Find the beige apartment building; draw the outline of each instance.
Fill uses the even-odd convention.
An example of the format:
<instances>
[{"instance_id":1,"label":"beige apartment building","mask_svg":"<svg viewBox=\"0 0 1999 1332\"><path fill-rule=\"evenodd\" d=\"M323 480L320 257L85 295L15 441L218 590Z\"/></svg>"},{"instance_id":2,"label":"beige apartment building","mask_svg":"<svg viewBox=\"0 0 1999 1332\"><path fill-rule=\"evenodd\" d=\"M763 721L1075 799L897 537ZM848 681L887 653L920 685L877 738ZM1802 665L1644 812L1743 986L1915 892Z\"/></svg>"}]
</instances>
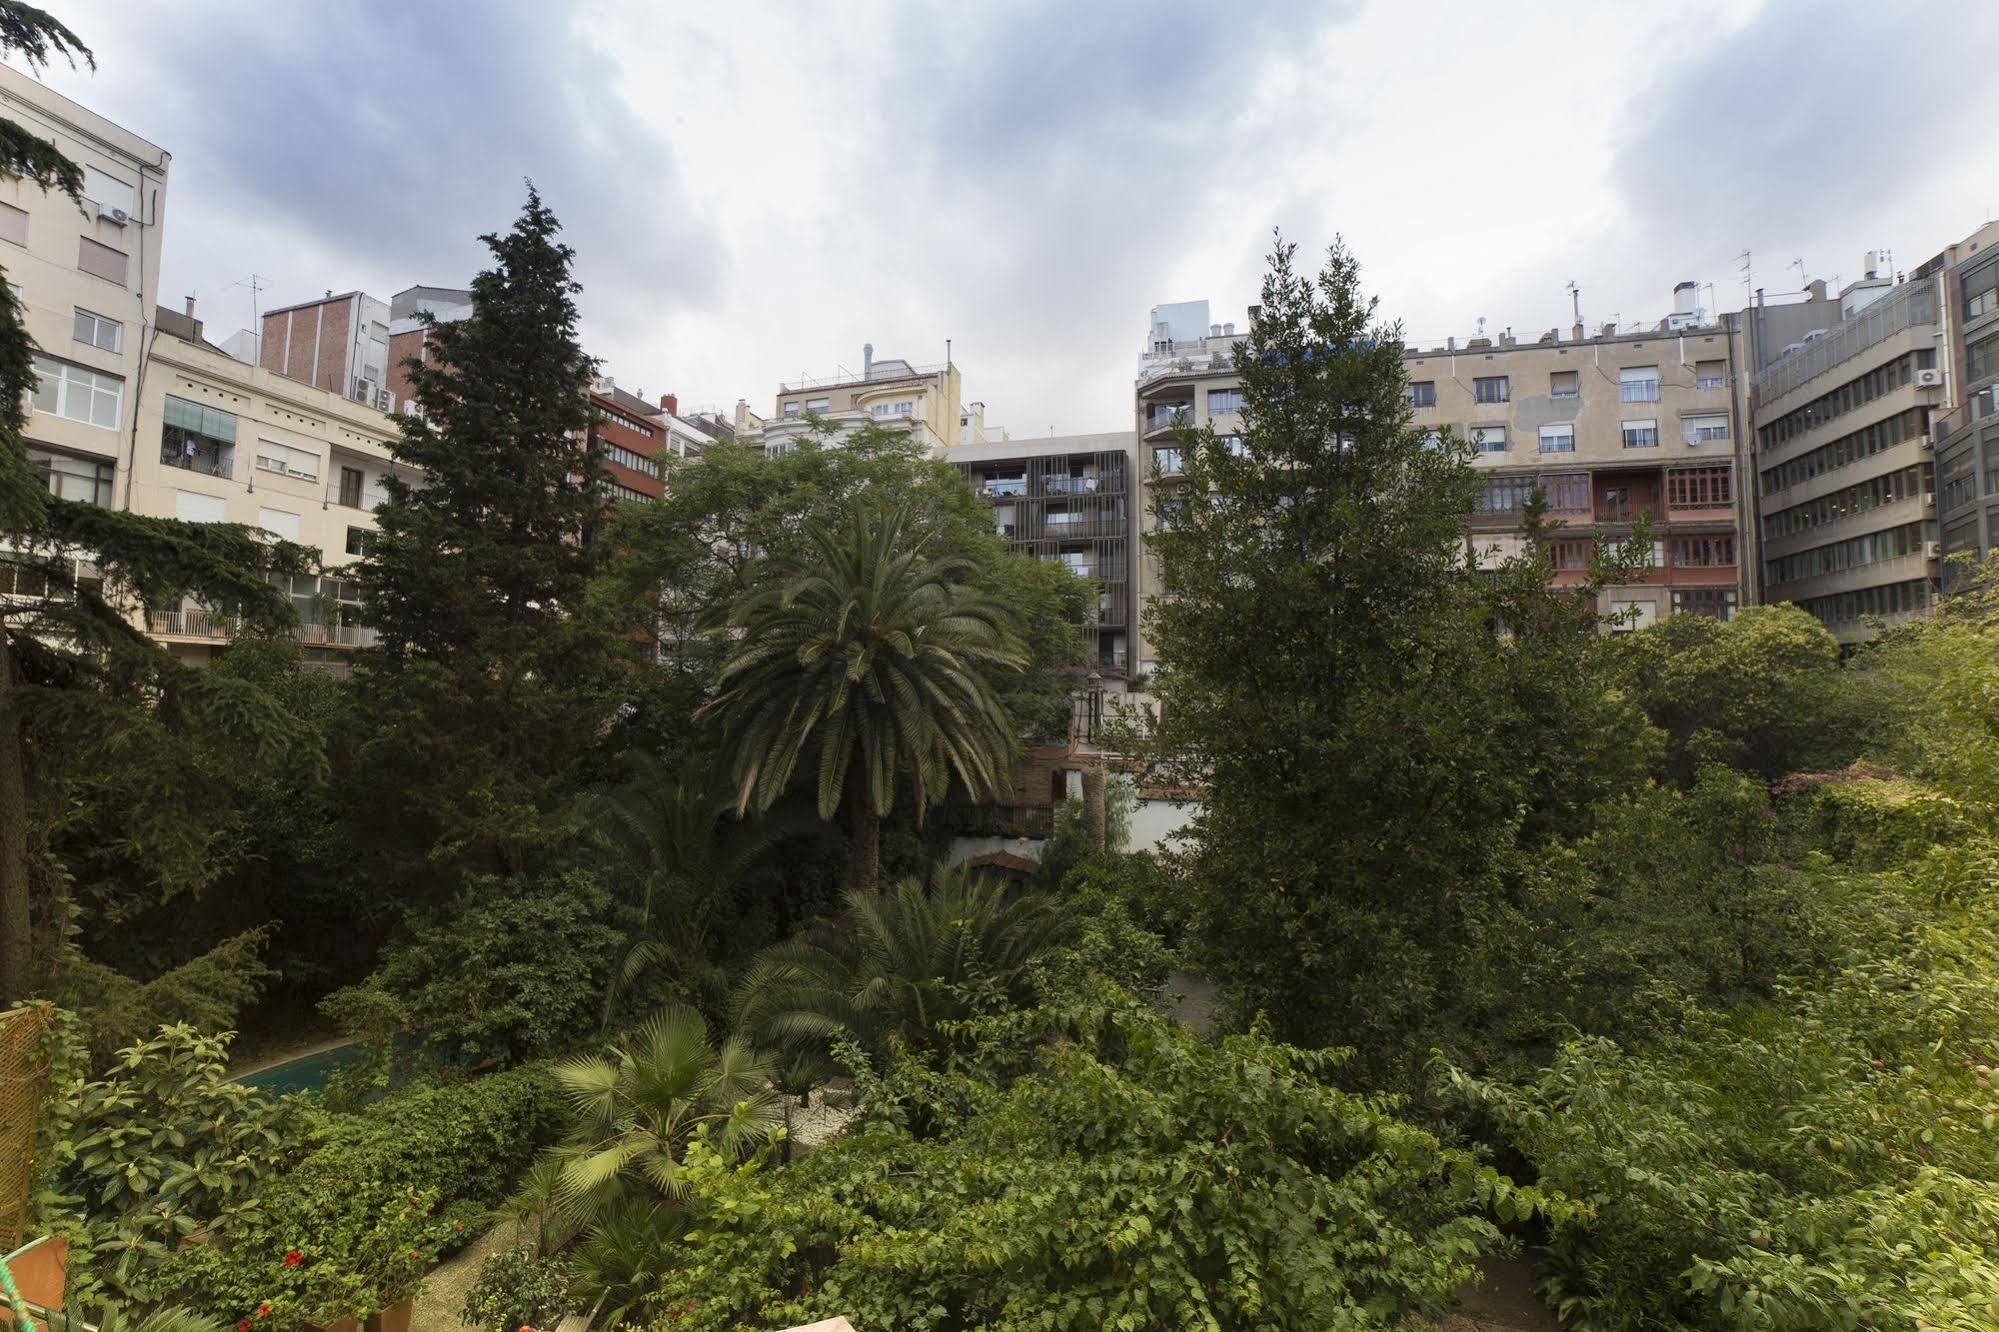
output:
<instances>
[{"instance_id":1,"label":"beige apartment building","mask_svg":"<svg viewBox=\"0 0 1999 1332\"><path fill-rule=\"evenodd\" d=\"M1649 536L1642 569L1629 581L1603 590L1599 608L1621 628L1636 628L1680 611L1727 617L1741 602L1741 539L1731 330L1696 308L1694 283L1683 283L1675 292L1675 312L1642 332L1607 325L1591 336L1579 325L1524 341L1507 334L1407 348L1405 358L1416 425L1438 431L1453 429L1473 442L1484 490L1469 527L1494 559L1519 549L1521 510L1537 486L1546 496L1557 533L1551 548L1558 583L1581 584L1596 540L1627 540L1641 521ZM1206 301L1155 306L1146 345L1140 355L1135 397L1142 487L1175 483L1183 463L1172 436L1179 425L1212 426L1226 440L1239 429L1242 397L1232 358L1246 333L1210 319ZM1138 603L1158 591L1156 557L1141 555ZM1157 666L1141 620L1134 657L1141 672ZM1154 525L1148 501L1139 504L1140 532Z\"/></svg>"},{"instance_id":2,"label":"beige apartment building","mask_svg":"<svg viewBox=\"0 0 1999 1332\"><path fill-rule=\"evenodd\" d=\"M140 391L158 284L169 156L165 151L11 68L0 66L0 109L31 132L48 139L85 170L84 205L19 178L0 180L0 266L23 304L26 327L40 349L34 358L39 381L26 434L29 458L55 494L117 507L130 507L133 459L137 440L134 405Z\"/></svg>"},{"instance_id":3,"label":"beige apartment building","mask_svg":"<svg viewBox=\"0 0 1999 1332\"><path fill-rule=\"evenodd\" d=\"M841 434L869 423L907 430L939 457L960 439L965 410L960 371L951 363L919 366L898 358L876 359L872 343L864 345L861 372L844 371L825 378L806 377L779 386L774 417L762 422L756 436L768 450L782 452L794 447L810 430L809 418L817 417ZM751 437L740 429L737 438Z\"/></svg>"},{"instance_id":4,"label":"beige apartment building","mask_svg":"<svg viewBox=\"0 0 1999 1332\"><path fill-rule=\"evenodd\" d=\"M237 360L203 339L201 324L190 316L162 310L135 421L136 457L129 503L134 511L189 521L241 523L320 550L326 569L322 575L293 578L286 588L301 619L297 633L312 659L338 664L353 649L373 642L374 631L361 625L358 587L339 568L362 555L376 526L371 510L383 500L382 477L393 468L388 445L397 433L394 419L329 387L319 387ZM147 629L185 660L206 660L226 646L236 626L196 603L151 613Z\"/></svg>"}]
</instances>

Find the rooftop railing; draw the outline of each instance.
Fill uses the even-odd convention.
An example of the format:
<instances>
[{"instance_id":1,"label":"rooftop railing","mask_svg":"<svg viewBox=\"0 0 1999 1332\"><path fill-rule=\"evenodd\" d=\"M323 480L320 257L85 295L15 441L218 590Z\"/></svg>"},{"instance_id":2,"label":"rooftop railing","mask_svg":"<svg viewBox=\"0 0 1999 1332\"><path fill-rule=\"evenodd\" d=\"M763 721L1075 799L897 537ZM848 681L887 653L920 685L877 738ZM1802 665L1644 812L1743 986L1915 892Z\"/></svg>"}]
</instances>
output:
<instances>
[{"instance_id":1,"label":"rooftop railing","mask_svg":"<svg viewBox=\"0 0 1999 1332\"><path fill-rule=\"evenodd\" d=\"M1755 375L1751 383L1758 403L1764 403L1789 393L1889 337L1913 325L1936 322L1938 318L1937 290L1933 282L1926 279L1906 283L1825 334L1765 367Z\"/></svg>"}]
</instances>

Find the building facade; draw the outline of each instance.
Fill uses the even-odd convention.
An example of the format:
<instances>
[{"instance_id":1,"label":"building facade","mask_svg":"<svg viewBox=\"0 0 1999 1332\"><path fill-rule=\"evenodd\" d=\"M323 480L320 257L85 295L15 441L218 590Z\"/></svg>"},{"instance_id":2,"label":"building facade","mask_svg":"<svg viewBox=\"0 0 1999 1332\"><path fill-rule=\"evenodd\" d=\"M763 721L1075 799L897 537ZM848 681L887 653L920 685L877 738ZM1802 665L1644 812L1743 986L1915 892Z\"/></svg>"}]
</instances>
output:
<instances>
[{"instance_id":1,"label":"building facade","mask_svg":"<svg viewBox=\"0 0 1999 1332\"><path fill-rule=\"evenodd\" d=\"M1843 643L1862 641L1887 626L1923 613L1933 604L1939 557L1931 423L1943 400L1943 375L1937 354L1941 312L1935 275L1898 283L1878 271L1870 254L1865 277L1830 300L1816 287L1802 306L1791 306L1790 327L1801 319L1824 321L1769 355L1772 340L1755 305L1740 317L1760 363L1750 380L1746 399L1753 449L1758 600L1766 604L1791 602L1812 613Z\"/></svg>"},{"instance_id":2,"label":"building facade","mask_svg":"<svg viewBox=\"0 0 1999 1332\"><path fill-rule=\"evenodd\" d=\"M263 369L322 388L385 412L394 412L396 404L389 378L390 336L390 303L355 290L274 310L263 314L257 361Z\"/></svg>"},{"instance_id":3,"label":"building facade","mask_svg":"<svg viewBox=\"0 0 1999 1332\"><path fill-rule=\"evenodd\" d=\"M1936 274L1944 313L1946 354L1944 359L1946 410L1933 424L1937 478L1938 514L1946 587L1958 572L1952 556L1984 556L1999 548L1999 224L1988 224L1938 257Z\"/></svg>"},{"instance_id":4,"label":"building facade","mask_svg":"<svg viewBox=\"0 0 1999 1332\"><path fill-rule=\"evenodd\" d=\"M1016 552L1063 565L1097 585L1097 602L1084 628L1089 661L1098 674L1118 681L1128 676L1138 603L1132 556L1135 538L1136 460L1130 435L1120 432L1026 440L987 439L954 448L949 456L992 511L996 530Z\"/></svg>"},{"instance_id":5,"label":"building facade","mask_svg":"<svg viewBox=\"0 0 1999 1332\"><path fill-rule=\"evenodd\" d=\"M20 178L0 179L0 267L20 298L25 326L40 350L34 355L38 384L26 430L28 457L54 494L120 508L131 508L134 451L138 444L136 405L146 372L146 349L154 326L169 160L166 152L9 67L0 66L0 107L27 130L50 141L84 169L84 204Z\"/></svg>"},{"instance_id":6,"label":"building facade","mask_svg":"<svg viewBox=\"0 0 1999 1332\"><path fill-rule=\"evenodd\" d=\"M869 423L908 431L936 456L943 456L961 437L964 413L961 372L951 363L921 366L896 358L875 359L873 344L866 344L860 375L845 372L826 378L807 377L779 386L775 415L761 424L760 436L766 449L782 451L796 446L811 430L814 417L840 435ZM738 438L747 438L745 431L738 429Z\"/></svg>"},{"instance_id":7,"label":"building facade","mask_svg":"<svg viewBox=\"0 0 1999 1332\"><path fill-rule=\"evenodd\" d=\"M613 379L598 378L588 395L593 414L590 433L601 452L608 475L608 493L615 499L641 503L656 503L664 493L663 457L668 451L668 426L653 415L658 409L644 399L618 387Z\"/></svg>"},{"instance_id":8,"label":"building facade","mask_svg":"<svg viewBox=\"0 0 1999 1332\"><path fill-rule=\"evenodd\" d=\"M285 588L300 616L299 635L310 657L333 663L373 641L374 631L361 625L358 587L340 568L363 555L376 527L372 509L384 499L382 477L394 468L388 446L397 433L394 419L342 394L239 361L203 340L198 321L160 310L143 392L136 409L137 452L130 506L132 511L194 522L238 522L319 550L326 571L289 580ZM184 660L206 660L226 647L236 626L197 603L150 613L147 628Z\"/></svg>"}]
</instances>

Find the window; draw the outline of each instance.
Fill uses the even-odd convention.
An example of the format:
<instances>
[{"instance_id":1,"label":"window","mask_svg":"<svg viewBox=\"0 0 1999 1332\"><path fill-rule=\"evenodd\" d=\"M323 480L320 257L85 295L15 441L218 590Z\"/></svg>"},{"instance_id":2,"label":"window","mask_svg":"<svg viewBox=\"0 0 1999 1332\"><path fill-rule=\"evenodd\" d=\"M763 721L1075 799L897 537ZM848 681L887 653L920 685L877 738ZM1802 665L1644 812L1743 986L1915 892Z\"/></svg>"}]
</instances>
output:
<instances>
[{"instance_id":1,"label":"window","mask_svg":"<svg viewBox=\"0 0 1999 1332\"><path fill-rule=\"evenodd\" d=\"M1689 445L1702 443L1728 440L1730 436L1729 419L1726 414L1706 414L1702 415L1683 415L1681 421L1683 438Z\"/></svg>"},{"instance_id":2,"label":"window","mask_svg":"<svg viewBox=\"0 0 1999 1332\"><path fill-rule=\"evenodd\" d=\"M1476 403L1489 404L1503 403L1509 400L1509 380L1505 375L1495 377L1474 377L1474 396Z\"/></svg>"},{"instance_id":3,"label":"window","mask_svg":"<svg viewBox=\"0 0 1999 1332\"><path fill-rule=\"evenodd\" d=\"M614 499L648 504L656 502L657 497L624 485L611 481L604 484L604 492Z\"/></svg>"},{"instance_id":4,"label":"window","mask_svg":"<svg viewBox=\"0 0 1999 1332\"><path fill-rule=\"evenodd\" d=\"M176 490L175 517L180 521L200 523L217 523L227 521L227 502L223 497L182 490Z\"/></svg>"},{"instance_id":5,"label":"window","mask_svg":"<svg viewBox=\"0 0 1999 1332\"><path fill-rule=\"evenodd\" d=\"M1731 619L1736 607L1737 595L1734 589L1719 588L1677 589L1672 594L1672 608L1675 614L1686 613L1704 615L1723 620Z\"/></svg>"},{"instance_id":6,"label":"window","mask_svg":"<svg viewBox=\"0 0 1999 1332\"><path fill-rule=\"evenodd\" d=\"M1432 407L1436 404L1435 381L1417 381L1408 384L1408 401L1412 407Z\"/></svg>"},{"instance_id":7,"label":"window","mask_svg":"<svg viewBox=\"0 0 1999 1332\"><path fill-rule=\"evenodd\" d=\"M1550 379L1550 397L1557 399L1575 399L1580 397L1579 382L1579 372L1571 370L1551 372Z\"/></svg>"},{"instance_id":8,"label":"window","mask_svg":"<svg viewBox=\"0 0 1999 1332\"><path fill-rule=\"evenodd\" d=\"M257 526L286 541L297 542L300 534L300 515L294 512L261 507L258 512Z\"/></svg>"},{"instance_id":9,"label":"window","mask_svg":"<svg viewBox=\"0 0 1999 1332\"><path fill-rule=\"evenodd\" d=\"M1548 544L1548 557L1552 568L1558 571L1579 571L1587 568L1591 558L1593 543L1587 539L1554 540Z\"/></svg>"},{"instance_id":10,"label":"window","mask_svg":"<svg viewBox=\"0 0 1999 1332\"><path fill-rule=\"evenodd\" d=\"M84 185L83 194L85 198L105 208L121 210L130 216L136 209L134 186L88 165L84 166Z\"/></svg>"},{"instance_id":11,"label":"window","mask_svg":"<svg viewBox=\"0 0 1999 1332\"><path fill-rule=\"evenodd\" d=\"M1935 349L1924 349L1909 354L1854 379L1797 408L1759 430L1760 448L1772 449L1869 403L1881 396L1911 382L1915 370L1935 367ZM1999 339L1993 339L1994 350L1999 352Z\"/></svg>"},{"instance_id":12,"label":"window","mask_svg":"<svg viewBox=\"0 0 1999 1332\"><path fill-rule=\"evenodd\" d=\"M372 554L377 538L377 533L371 528L350 526L346 528L344 551L351 556L366 556Z\"/></svg>"},{"instance_id":13,"label":"window","mask_svg":"<svg viewBox=\"0 0 1999 1332\"><path fill-rule=\"evenodd\" d=\"M1478 513L1486 515L1505 515L1518 513L1534 490L1534 478L1527 476L1488 477L1477 508Z\"/></svg>"},{"instance_id":14,"label":"window","mask_svg":"<svg viewBox=\"0 0 1999 1332\"><path fill-rule=\"evenodd\" d=\"M118 429L122 404L122 379L36 353L33 363L39 383L31 398L35 409L107 429Z\"/></svg>"},{"instance_id":15,"label":"window","mask_svg":"<svg viewBox=\"0 0 1999 1332\"><path fill-rule=\"evenodd\" d=\"M1725 362L1720 360L1703 360L1695 363L1695 389L1719 389L1725 387Z\"/></svg>"},{"instance_id":16,"label":"window","mask_svg":"<svg viewBox=\"0 0 1999 1332\"><path fill-rule=\"evenodd\" d=\"M74 339L114 354L122 351L122 323L77 307L74 312Z\"/></svg>"},{"instance_id":17,"label":"window","mask_svg":"<svg viewBox=\"0 0 1999 1332\"><path fill-rule=\"evenodd\" d=\"M816 413L824 413L830 409L830 398L824 397L819 397L807 401L804 405L806 411Z\"/></svg>"},{"instance_id":18,"label":"window","mask_svg":"<svg viewBox=\"0 0 1999 1332\"><path fill-rule=\"evenodd\" d=\"M161 458L164 464L226 477L233 473L233 447L236 441L237 419L234 415L168 394L164 401Z\"/></svg>"},{"instance_id":19,"label":"window","mask_svg":"<svg viewBox=\"0 0 1999 1332\"><path fill-rule=\"evenodd\" d=\"M339 491L339 502L343 507L358 508L363 507L363 497L365 481L365 474L362 469L342 466L340 470Z\"/></svg>"},{"instance_id":20,"label":"window","mask_svg":"<svg viewBox=\"0 0 1999 1332\"><path fill-rule=\"evenodd\" d=\"M1868 458L1926 434L1928 427L1927 411L1920 407L1907 410L1824 444L1761 473L1763 493L1770 494ZM1768 447L1768 431L1762 434Z\"/></svg>"},{"instance_id":21,"label":"window","mask_svg":"<svg viewBox=\"0 0 1999 1332\"><path fill-rule=\"evenodd\" d=\"M27 245L28 215L26 211L9 204L0 203L0 239L23 247Z\"/></svg>"},{"instance_id":22,"label":"window","mask_svg":"<svg viewBox=\"0 0 1999 1332\"><path fill-rule=\"evenodd\" d=\"M1575 451L1574 427L1570 424L1541 426L1539 430L1539 453L1570 453Z\"/></svg>"},{"instance_id":23,"label":"window","mask_svg":"<svg viewBox=\"0 0 1999 1332\"><path fill-rule=\"evenodd\" d=\"M111 503L115 465L54 452L30 445L27 450L27 460L31 470L42 479L49 493L57 498L107 506Z\"/></svg>"},{"instance_id":24,"label":"window","mask_svg":"<svg viewBox=\"0 0 1999 1332\"><path fill-rule=\"evenodd\" d=\"M86 237L80 237L78 267L83 272L125 286L127 281L128 256L123 252L101 244Z\"/></svg>"},{"instance_id":25,"label":"window","mask_svg":"<svg viewBox=\"0 0 1999 1332\"><path fill-rule=\"evenodd\" d=\"M317 480L319 476L319 459L316 453L265 439L260 439L257 446L256 467L261 470L302 480Z\"/></svg>"},{"instance_id":26,"label":"window","mask_svg":"<svg viewBox=\"0 0 1999 1332\"><path fill-rule=\"evenodd\" d=\"M1627 420L1622 423L1622 441L1624 449L1658 447L1658 430L1656 420L1631 421Z\"/></svg>"},{"instance_id":27,"label":"window","mask_svg":"<svg viewBox=\"0 0 1999 1332\"><path fill-rule=\"evenodd\" d=\"M1732 504L1731 471L1727 466L1717 467L1674 469L1666 473L1666 500L1668 509L1705 508L1724 507Z\"/></svg>"},{"instance_id":28,"label":"window","mask_svg":"<svg viewBox=\"0 0 1999 1332\"><path fill-rule=\"evenodd\" d=\"M1153 462L1159 474L1163 476L1179 476L1184 472L1182 451L1176 448L1155 448L1153 452Z\"/></svg>"},{"instance_id":29,"label":"window","mask_svg":"<svg viewBox=\"0 0 1999 1332\"><path fill-rule=\"evenodd\" d=\"M1976 382L1999 374L1999 333L1969 345L1967 349L1967 376L1969 381Z\"/></svg>"},{"instance_id":30,"label":"window","mask_svg":"<svg viewBox=\"0 0 1999 1332\"><path fill-rule=\"evenodd\" d=\"M1468 432L1476 454L1501 453L1507 450L1506 427L1495 425L1490 426L1471 426Z\"/></svg>"},{"instance_id":31,"label":"window","mask_svg":"<svg viewBox=\"0 0 1999 1332\"><path fill-rule=\"evenodd\" d=\"M1767 581L1772 584L1790 582L1905 557L1920 552L1925 542L1934 538L1934 525L1919 521L1834 542L1769 561L1766 570Z\"/></svg>"},{"instance_id":32,"label":"window","mask_svg":"<svg viewBox=\"0 0 1999 1332\"><path fill-rule=\"evenodd\" d=\"M783 409L783 416L788 419L798 418L801 414L801 404L796 402L786 402Z\"/></svg>"},{"instance_id":33,"label":"window","mask_svg":"<svg viewBox=\"0 0 1999 1332\"><path fill-rule=\"evenodd\" d=\"M1620 383L1620 402L1650 402L1659 400L1659 372L1656 366L1622 368L1619 373Z\"/></svg>"},{"instance_id":34,"label":"window","mask_svg":"<svg viewBox=\"0 0 1999 1332\"><path fill-rule=\"evenodd\" d=\"M910 415L913 411L914 402L905 400L896 403L894 409L896 415Z\"/></svg>"},{"instance_id":35,"label":"window","mask_svg":"<svg viewBox=\"0 0 1999 1332\"><path fill-rule=\"evenodd\" d=\"M1980 318L1999 308L1999 264L1988 264L1980 270L1966 275L1961 282L1964 308L1963 319L1968 321Z\"/></svg>"},{"instance_id":36,"label":"window","mask_svg":"<svg viewBox=\"0 0 1999 1332\"><path fill-rule=\"evenodd\" d=\"M1206 397L1207 409L1210 416L1241 412L1243 403L1243 394L1240 388L1209 390Z\"/></svg>"},{"instance_id":37,"label":"window","mask_svg":"<svg viewBox=\"0 0 1999 1332\"><path fill-rule=\"evenodd\" d=\"M1591 510L1589 491L1589 476L1585 473L1551 474L1542 479L1550 513L1590 514Z\"/></svg>"},{"instance_id":38,"label":"window","mask_svg":"<svg viewBox=\"0 0 1999 1332\"><path fill-rule=\"evenodd\" d=\"M1145 427L1148 432L1178 426L1187 422L1189 415L1188 409L1182 406L1166 405L1154 405L1148 408Z\"/></svg>"},{"instance_id":39,"label":"window","mask_svg":"<svg viewBox=\"0 0 1999 1332\"><path fill-rule=\"evenodd\" d=\"M1235 458L1241 459L1250 457L1249 448L1241 435L1231 434L1217 437L1228 455Z\"/></svg>"},{"instance_id":40,"label":"window","mask_svg":"<svg viewBox=\"0 0 1999 1332\"><path fill-rule=\"evenodd\" d=\"M632 450L619 445L606 442L606 460L628 469L656 479L661 475L660 463L655 459L645 457Z\"/></svg>"},{"instance_id":41,"label":"window","mask_svg":"<svg viewBox=\"0 0 1999 1332\"><path fill-rule=\"evenodd\" d=\"M1733 534L1681 536L1672 538L1672 564L1677 567L1728 567L1736 564L1735 541Z\"/></svg>"}]
</instances>

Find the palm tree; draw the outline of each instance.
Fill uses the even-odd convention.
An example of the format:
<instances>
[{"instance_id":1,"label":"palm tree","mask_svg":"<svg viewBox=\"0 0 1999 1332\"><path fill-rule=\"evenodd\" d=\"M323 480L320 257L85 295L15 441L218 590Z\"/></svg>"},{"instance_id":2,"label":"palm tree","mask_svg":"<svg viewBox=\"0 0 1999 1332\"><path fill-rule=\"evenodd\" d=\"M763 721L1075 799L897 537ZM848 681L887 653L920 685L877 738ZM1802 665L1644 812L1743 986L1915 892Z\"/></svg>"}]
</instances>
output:
<instances>
[{"instance_id":1,"label":"palm tree","mask_svg":"<svg viewBox=\"0 0 1999 1332\"><path fill-rule=\"evenodd\" d=\"M657 1199L676 1199L681 1152L699 1127L725 1156L745 1156L770 1139L780 1119L771 1088L772 1061L736 1037L711 1047L704 1019L691 1007L673 1006L662 1010L624 1041L601 1054L576 1056L556 1066L555 1074L574 1115L567 1143L553 1150L563 1165L562 1183L568 1219L578 1223L632 1194L635 1184Z\"/></svg>"},{"instance_id":2,"label":"palm tree","mask_svg":"<svg viewBox=\"0 0 1999 1332\"><path fill-rule=\"evenodd\" d=\"M1004 883L959 869L943 872L928 891L918 879L905 879L887 894L849 890L847 918L814 935L800 936L765 949L747 971L738 995L736 1029L769 1046L818 1048L842 1029L871 1049L881 1050L893 1036L916 1048L934 1043L939 1024L1027 1000L1026 966L1063 937L1068 922L1052 898L1012 895Z\"/></svg>"},{"instance_id":3,"label":"palm tree","mask_svg":"<svg viewBox=\"0 0 1999 1332\"><path fill-rule=\"evenodd\" d=\"M766 809L786 790L804 755L816 744L816 800L820 818L830 820L844 804L852 841L852 888L871 892L879 882L879 823L893 803L899 772L911 774L919 813L943 797L955 779L977 800L1002 790L1017 740L987 673L1017 670L1028 660L1007 607L959 581L974 567L968 561L926 555L927 533L906 511L855 504L838 528L814 523L805 530L810 560L777 566L732 607L728 623L742 638L720 676L721 692L702 711L717 714L725 729L724 751L732 755L737 810Z\"/></svg>"},{"instance_id":4,"label":"palm tree","mask_svg":"<svg viewBox=\"0 0 1999 1332\"><path fill-rule=\"evenodd\" d=\"M823 828L800 810L780 810L765 818L747 822L728 817L729 802L718 795L706 764L691 759L675 770L654 754L638 753L631 759L632 775L623 785L583 801L631 888L640 913L612 975L605 999L604 1027L610 1029L620 998L648 967L669 963L683 969L683 978L698 984L707 977L691 974L703 968L720 982L714 935L723 909L752 877L768 852L780 842Z\"/></svg>"}]
</instances>

